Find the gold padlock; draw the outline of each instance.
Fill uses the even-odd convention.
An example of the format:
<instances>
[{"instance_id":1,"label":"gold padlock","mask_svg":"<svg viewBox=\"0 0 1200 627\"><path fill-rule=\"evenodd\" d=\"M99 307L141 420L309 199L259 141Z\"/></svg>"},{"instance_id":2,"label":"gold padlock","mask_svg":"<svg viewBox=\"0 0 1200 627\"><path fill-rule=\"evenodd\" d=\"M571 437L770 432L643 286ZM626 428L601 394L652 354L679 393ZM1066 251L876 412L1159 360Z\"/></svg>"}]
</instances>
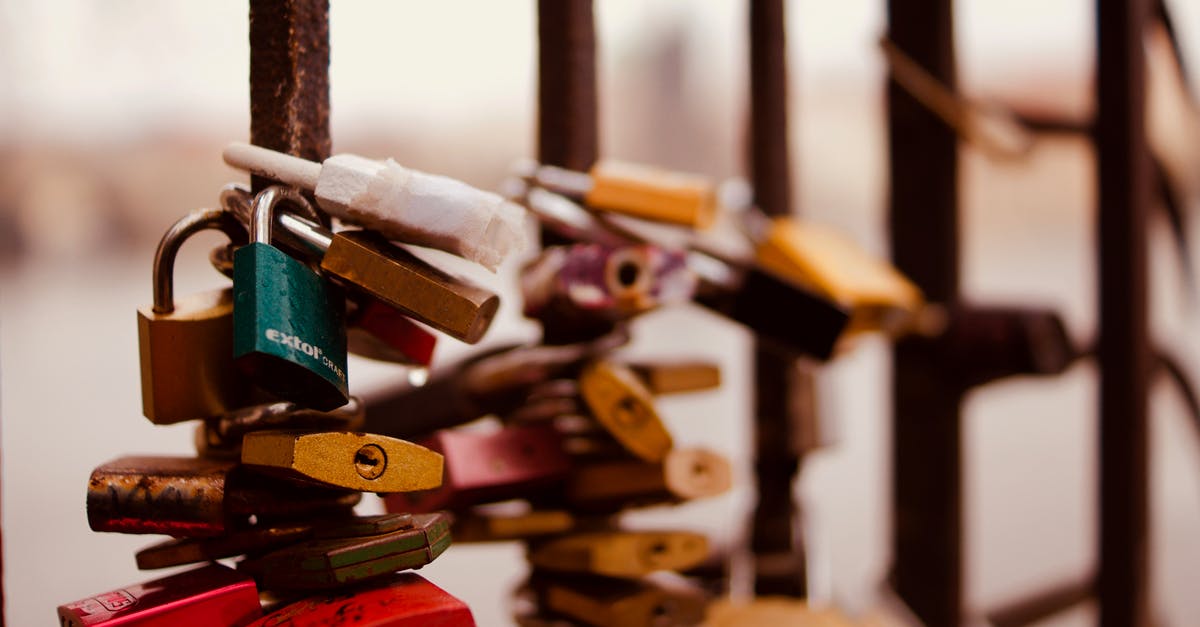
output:
<instances>
[{"instance_id":1,"label":"gold padlock","mask_svg":"<svg viewBox=\"0 0 1200 627\"><path fill-rule=\"evenodd\" d=\"M721 382L720 369L718 365L712 362L697 360L679 361L642 361L626 365L644 382L652 394L659 395L707 390L719 387Z\"/></svg>"},{"instance_id":2,"label":"gold padlock","mask_svg":"<svg viewBox=\"0 0 1200 627\"><path fill-rule=\"evenodd\" d=\"M560 572L581 573L623 578L638 578L660 570L684 571L703 562L708 552L707 539L701 534L683 531L665 532L643 531L605 531L599 532L572 534L552 539L535 547L530 553L529 560L536 567Z\"/></svg>"},{"instance_id":3,"label":"gold padlock","mask_svg":"<svg viewBox=\"0 0 1200 627\"><path fill-rule=\"evenodd\" d=\"M534 183L552 191L580 199L594 209L655 221L678 224L700 229L707 228L714 220L717 205L715 187L710 180L702 176L665 170L648 166L614 161L598 162L587 174L550 166L539 166L534 172Z\"/></svg>"},{"instance_id":4,"label":"gold padlock","mask_svg":"<svg viewBox=\"0 0 1200 627\"><path fill-rule=\"evenodd\" d=\"M729 489L732 485L730 465L727 459L717 453L703 449L672 449L662 461L657 463L638 460L622 460L589 464L577 467L567 485L566 496L571 503L578 508L591 511L615 511L636 505L690 500L717 495Z\"/></svg>"},{"instance_id":5,"label":"gold padlock","mask_svg":"<svg viewBox=\"0 0 1200 627\"><path fill-rule=\"evenodd\" d=\"M422 446L387 436L347 432L324 432L316 433L288 430L248 432L243 438L241 462L257 470L291 479L356 490L383 493L427 490L439 487L443 479L443 456Z\"/></svg>"},{"instance_id":6,"label":"gold padlock","mask_svg":"<svg viewBox=\"0 0 1200 627\"><path fill-rule=\"evenodd\" d=\"M154 304L138 309L138 330L143 414L154 424L168 424L222 414L247 402L250 388L233 367L232 343L233 325L233 297L230 288L196 294L184 299L175 300L172 275L176 253L186 238L201 230L218 229L224 232L235 245L247 242L247 233L233 214L217 210L198 210L187 215L172 226L159 243L153 266Z\"/></svg>"},{"instance_id":7,"label":"gold padlock","mask_svg":"<svg viewBox=\"0 0 1200 627\"><path fill-rule=\"evenodd\" d=\"M491 542L524 539L563 533L573 528L577 522L569 512L558 510L536 510L517 514L505 515L477 512L456 515L452 531L455 543L472 542Z\"/></svg>"},{"instance_id":8,"label":"gold padlock","mask_svg":"<svg viewBox=\"0 0 1200 627\"><path fill-rule=\"evenodd\" d=\"M705 595L699 590L676 582L609 580L587 579L588 580L553 581L546 584L540 597L546 609L566 616L583 624L604 627L618 625L624 627L652 627L662 625L697 625L703 620L707 603Z\"/></svg>"},{"instance_id":9,"label":"gold padlock","mask_svg":"<svg viewBox=\"0 0 1200 627\"><path fill-rule=\"evenodd\" d=\"M672 447L672 439L655 410L653 397L645 386L628 367L605 361L597 361L585 367L579 378L580 393L597 421L625 448L640 459L650 462L661 461Z\"/></svg>"},{"instance_id":10,"label":"gold padlock","mask_svg":"<svg viewBox=\"0 0 1200 627\"><path fill-rule=\"evenodd\" d=\"M859 331L882 330L891 332L907 329L923 305L923 296L917 287L890 264L869 254L854 242L832 228L783 216L767 219L759 214L748 214L748 221L760 220L761 224L750 228L758 232L756 252L757 263L766 270L784 278L808 287L851 309L850 329Z\"/></svg>"}]
</instances>

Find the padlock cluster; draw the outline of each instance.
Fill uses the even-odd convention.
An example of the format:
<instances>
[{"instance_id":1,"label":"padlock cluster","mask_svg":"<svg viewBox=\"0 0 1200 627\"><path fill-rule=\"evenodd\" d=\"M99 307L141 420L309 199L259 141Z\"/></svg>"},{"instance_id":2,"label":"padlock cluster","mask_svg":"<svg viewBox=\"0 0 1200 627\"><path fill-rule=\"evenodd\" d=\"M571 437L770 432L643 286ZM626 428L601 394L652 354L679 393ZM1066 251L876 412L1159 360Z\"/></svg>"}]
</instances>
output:
<instances>
[{"instance_id":1,"label":"padlock cluster","mask_svg":"<svg viewBox=\"0 0 1200 627\"><path fill-rule=\"evenodd\" d=\"M172 536L137 552L137 567L148 570L193 564L204 566L58 607L63 625L168 624L244 625L317 624L351 612L356 623L474 625L465 604L408 570L423 567L444 552L451 542L449 515L435 510L401 511L361 517L352 511L364 491L392 495L439 488L443 481L444 455L422 445L363 431L365 406L348 392L347 351L423 368L429 365L436 337L414 319L469 343L480 340L498 308L498 296L429 265L390 240L432 245L492 267L518 243L520 207L456 181L346 154L316 164L239 143L226 150L227 162L287 182L254 194L236 184L221 191L221 209L190 212L166 231L154 259L154 305L138 310L143 412L156 425L196 420L196 457L129 456L97 466L89 480L86 516L93 531ZM205 229L220 229L231 241L209 255L214 266L232 278L232 287L176 300L171 277L176 253L188 236ZM331 231L328 213L367 229ZM232 569L216 560L237 559Z\"/></svg>"}]
</instances>

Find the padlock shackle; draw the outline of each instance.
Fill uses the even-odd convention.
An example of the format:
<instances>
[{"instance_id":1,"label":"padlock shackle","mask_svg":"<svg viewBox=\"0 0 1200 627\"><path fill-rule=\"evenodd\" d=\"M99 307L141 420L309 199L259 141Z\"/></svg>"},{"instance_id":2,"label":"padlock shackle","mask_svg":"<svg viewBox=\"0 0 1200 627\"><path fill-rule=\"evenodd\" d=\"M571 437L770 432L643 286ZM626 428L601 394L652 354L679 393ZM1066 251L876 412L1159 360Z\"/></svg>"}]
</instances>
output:
<instances>
[{"instance_id":1,"label":"padlock shackle","mask_svg":"<svg viewBox=\"0 0 1200 627\"><path fill-rule=\"evenodd\" d=\"M282 213L274 216L272 237L294 248L299 252L311 252L320 260L332 245L333 232L317 223L290 213ZM236 215L248 224L251 219L253 197L248 188L237 184L229 184L222 189L220 197L222 206Z\"/></svg>"},{"instance_id":2,"label":"padlock shackle","mask_svg":"<svg viewBox=\"0 0 1200 627\"><path fill-rule=\"evenodd\" d=\"M272 219L276 206L281 202L290 202L301 213L316 222L320 223L320 215L306 197L295 188L276 185L267 188L258 194L253 201L252 210L250 221L251 241L257 243L271 244L271 237Z\"/></svg>"},{"instance_id":3,"label":"padlock shackle","mask_svg":"<svg viewBox=\"0 0 1200 627\"><path fill-rule=\"evenodd\" d=\"M174 311L173 286L173 269L178 250L186 239L199 231L212 229L223 231L234 245L241 245L247 242L247 232L239 220L230 212L219 209L199 209L188 214L171 226L162 238L156 251L153 267L152 278L154 288L153 301L153 312L157 314L168 314Z\"/></svg>"}]
</instances>

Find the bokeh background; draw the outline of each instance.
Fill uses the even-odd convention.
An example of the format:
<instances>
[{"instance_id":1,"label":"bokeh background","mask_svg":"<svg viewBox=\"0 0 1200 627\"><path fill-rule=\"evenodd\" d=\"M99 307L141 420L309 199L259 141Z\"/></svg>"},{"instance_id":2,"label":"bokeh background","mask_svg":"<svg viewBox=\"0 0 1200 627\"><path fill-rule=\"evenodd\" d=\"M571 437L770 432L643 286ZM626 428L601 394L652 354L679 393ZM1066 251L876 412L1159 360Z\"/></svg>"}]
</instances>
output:
<instances>
[{"instance_id":1,"label":"bokeh background","mask_svg":"<svg viewBox=\"0 0 1200 627\"><path fill-rule=\"evenodd\" d=\"M82 505L91 468L125 453L190 454L192 426L154 427L140 415L135 308L150 302L150 262L159 235L185 211L215 204L219 185L244 176L222 165L220 149L249 135L246 2L0 0L0 422L4 580L7 617L12 625L51 624L55 605L156 576L135 570L133 552L157 538L90 533ZM335 151L384 157L495 189L513 160L533 155L536 88L535 6L530 0L436 3L413 0L332 2L332 130ZM1058 379L999 383L973 393L965 407L966 596L973 612L1088 572L1095 560L1096 375L1082 364ZM747 63L743 1L597 0L602 155L725 177L743 174ZM886 136L882 110L884 65L876 43L885 26L882 0L794 0L787 5L796 204L807 218L839 226L872 251L885 254ZM979 301L1042 304L1060 308L1074 336L1085 341L1095 329L1093 160L1084 141L1062 138L1041 140L1024 161L993 161L966 145L962 162L964 292ZM888 563L888 345L873 338L825 368L819 378L820 406L831 444L810 458L799 483L814 571L814 600L860 611L875 605ZM1094 24L1088 0L959 0L956 22L962 88L969 96L1085 116L1090 112ZM628 516L635 524L672 524L709 531L720 544L741 543L749 505L748 335L705 312L684 308L652 314L638 323L633 354L711 357L725 367L723 390L663 400L662 409L680 443L710 446L734 459L738 489L713 501ZM1189 625L1200 612L1200 442L1176 391L1163 382L1151 397L1154 609L1162 625ZM421 573L471 604L481 625L507 624L507 595L526 572L518 545L456 546ZM1200 317L1162 219L1151 227L1152 335L1200 374ZM176 270L180 293L220 286L223 281L205 262L214 237L186 246ZM1192 69L1200 66L1200 2L1170 1ZM378 389L405 378L397 368L354 359L350 372L356 392ZM511 296L486 343L536 336ZM494 275L472 267L459 269L509 296L517 260ZM1200 145L1187 126L1170 116L1160 119L1183 147ZM1092 625L1095 612L1088 605L1052 621L1059 625ZM446 361L471 349L443 337L436 359ZM1195 196L1189 202L1189 234L1197 239ZM371 496L363 511L381 507Z\"/></svg>"}]
</instances>

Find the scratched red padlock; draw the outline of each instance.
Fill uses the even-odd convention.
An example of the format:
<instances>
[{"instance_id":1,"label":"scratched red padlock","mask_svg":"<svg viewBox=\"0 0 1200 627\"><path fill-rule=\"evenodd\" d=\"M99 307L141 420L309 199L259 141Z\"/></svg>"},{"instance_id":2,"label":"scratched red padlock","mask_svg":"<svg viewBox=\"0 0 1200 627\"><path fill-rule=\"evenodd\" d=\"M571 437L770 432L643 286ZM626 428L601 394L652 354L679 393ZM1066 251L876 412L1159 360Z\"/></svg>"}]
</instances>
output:
<instances>
[{"instance_id":1,"label":"scratched red padlock","mask_svg":"<svg viewBox=\"0 0 1200 627\"><path fill-rule=\"evenodd\" d=\"M116 627L209 627L223 625L241 625L260 616L262 612L256 585L251 577L219 564L210 565L96 595L57 607L59 622L63 627L89 627L93 626Z\"/></svg>"},{"instance_id":2,"label":"scratched red padlock","mask_svg":"<svg viewBox=\"0 0 1200 627\"><path fill-rule=\"evenodd\" d=\"M474 627L475 623L469 608L463 602L432 583L413 573L400 573L380 584L353 588L331 594L316 595L287 605L252 623L248 627L393 627Z\"/></svg>"},{"instance_id":3,"label":"scratched red padlock","mask_svg":"<svg viewBox=\"0 0 1200 627\"><path fill-rule=\"evenodd\" d=\"M493 433L480 433L450 430L440 431L421 444L444 455L445 461L443 485L438 489L424 492L391 494L384 498L389 512L429 512L445 509L458 509L474 505L528 496L531 491L565 480L570 470L570 461L563 447L562 438L553 426L546 424L523 426L510 426Z\"/></svg>"}]
</instances>

